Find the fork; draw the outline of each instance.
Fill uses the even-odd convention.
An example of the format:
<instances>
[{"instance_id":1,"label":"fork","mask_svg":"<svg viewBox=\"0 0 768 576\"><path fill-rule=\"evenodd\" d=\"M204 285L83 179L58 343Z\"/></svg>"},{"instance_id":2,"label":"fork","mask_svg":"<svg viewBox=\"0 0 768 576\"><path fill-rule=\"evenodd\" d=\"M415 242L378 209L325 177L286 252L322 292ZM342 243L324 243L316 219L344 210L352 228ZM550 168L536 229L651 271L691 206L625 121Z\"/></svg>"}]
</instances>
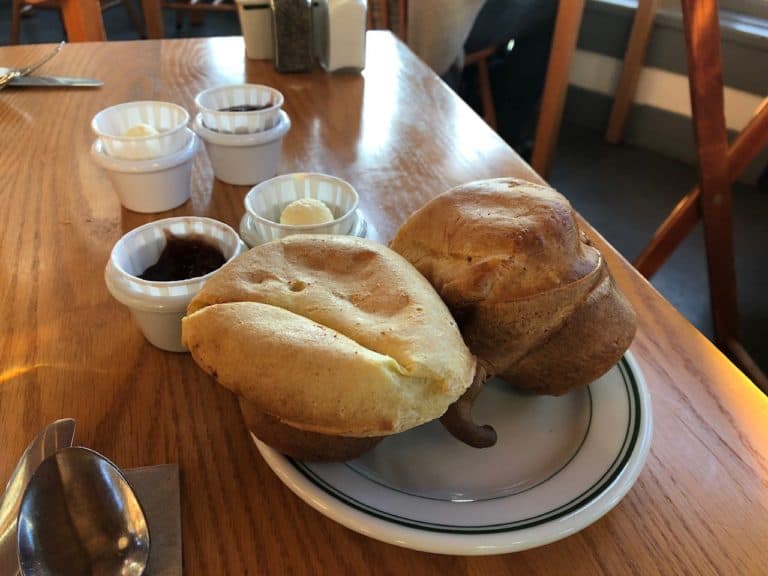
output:
<instances>
[{"instance_id":1,"label":"fork","mask_svg":"<svg viewBox=\"0 0 768 576\"><path fill-rule=\"evenodd\" d=\"M0 91L15 78L26 76L33 72L53 58L63 47L66 41L62 41L55 49L36 62L26 67L22 68L12 69L7 72L0 75Z\"/></svg>"}]
</instances>

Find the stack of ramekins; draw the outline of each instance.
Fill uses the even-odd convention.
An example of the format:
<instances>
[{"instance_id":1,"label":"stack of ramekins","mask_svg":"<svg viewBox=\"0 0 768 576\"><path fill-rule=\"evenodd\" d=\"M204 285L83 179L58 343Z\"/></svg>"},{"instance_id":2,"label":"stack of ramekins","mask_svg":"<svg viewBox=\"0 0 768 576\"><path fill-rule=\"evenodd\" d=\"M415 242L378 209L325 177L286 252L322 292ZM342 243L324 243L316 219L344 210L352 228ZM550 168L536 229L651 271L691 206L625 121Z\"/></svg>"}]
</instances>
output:
<instances>
[{"instance_id":1,"label":"stack of ramekins","mask_svg":"<svg viewBox=\"0 0 768 576\"><path fill-rule=\"evenodd\" d=\"M147 101L120 104L101 111L92 119L92 128L97 137L90 151L94 159L107 173L124 208L150 214L178 207L190 198L192 164L201 138L205 143L216 178L234 185L255 185L245 197L246 212L241 223L241 234L249 246L292 234L312 233L365 235L365 223L358 211L358 194L348 182L325 174L299 173L275 177L280 165L283 138L292 125L283 107L284 97L279 91L264 85L246 84L214 87L198 94L195 99L197 110L192 129L188 128L189 114L183 107L171 103ZM181 341L181 320L188 304L216 269L248 248L233 228L215 220L194 216L159 219L128 232L115 244L105 271L105 281L112 296L128 308L147 340L162 350L181 352L186 350ZM303 216L290 223L280 223L289 204L294 208L306 200L323 207L329 216L321 223L306 223ZM191 264L186 256L198 259Z\"/></svg>"},{"instance_id":2,"label":"stack of ramekins","mask_svg":"<svg viewBox=\"0 0 768 576\"><path fill-rule=\"evenodd\" d=\"M176 352L186 352L181 340L181 320L190 301L214 272L186 279L169 281L146 280L141 277L148 268L160 259L170 237L193 239L205 242L219 250L225 262L229 262L245 250L246 246L232 228L221 222L203 217L178 217L164 219L149 223L132 230L123 236L114 246L105 271L105 281L108 289L114 298L126 306L148 341L160 349Z\"/></svg>"},{"instance_id":3,"label":"stack of ramekins","mask_svg":"<svg viewBox=\"0 0 768 576\"><path fill-rule=\"evenodd\" d=\"M284 98L280 92L268 86L252 84L218 86L208 89L198 94L194 100L198 111L193 123L194 130L204 142L216 177L227 183L241 185L253 185L276 175L280 164L283 137L291 127L290 119L282 109Z\"/></svg>"},{"instance_id":4,"label":"stack of ramekins","mask_svg":"<svg viewBox=\"0 0 768 576\"><path fill-rule=\"evenodd\" d=\"M177 207L189 199L192 161L198 149L198 137L188 128L189 114L183 107L171 103L150 101L139 101L120 104L101 111L92 120L91 127L97 138L91 148L92 157L107 173L123 206L132 211L148 213L161 212Z\"/></svg>"}]
</instances>

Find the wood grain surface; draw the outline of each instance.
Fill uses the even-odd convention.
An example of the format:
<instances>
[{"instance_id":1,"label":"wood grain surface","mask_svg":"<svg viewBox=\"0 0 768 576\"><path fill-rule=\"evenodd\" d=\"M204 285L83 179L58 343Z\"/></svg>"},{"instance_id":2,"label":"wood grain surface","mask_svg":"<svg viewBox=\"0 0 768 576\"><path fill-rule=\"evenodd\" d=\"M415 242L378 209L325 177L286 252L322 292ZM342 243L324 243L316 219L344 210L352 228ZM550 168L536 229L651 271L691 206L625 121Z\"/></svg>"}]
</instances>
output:
<instances>
[{"instance_id":1,"label":"wood grain surface","mask_svg":"<svg viewBox=\"0 0 768 576\"><path fill-rule=\"evenodd\" d=\"M66 416L78 420L77 440L125 467L177 462L180 468L185 575L284 574L608 574L764 575L768 556L768 400L591 228L586 228L604 252L616 280L638 311L639 329L632 349L645 375L654 402L654 439L647 463L633 489L610 513L580 533L541 548L508 555L472 558L431 555L384 544L351 531L325 518L291 493L268 468L247 435L234 396L207 377L187 355L160 352L145 341L123 307L109 296L102 275L112 246L124 232L151 220L172 215L204 214L237 226L247 189L215 181L205 152L194 161L192 200L168 214L142 215L122 210L105 174L89 159L91 117L102 108L124 101L147 99L174 101L193 111L193 96L204 87L246 80L273 85L284 93L293 128L286 138L281 171L323 171L348 179L360 192L361 206L375 239L386 241L413 210L448 187L475 179L502 176L538 177L497 135L388 32L369 33L367 70L361 75L277 74L270 62L245 61L241 38L71 44L43 71L50 74L98 77L106 82L101 90L7 89L0 93L0 320L0 484L5 482L28 441L48 422ZM26 64L49 46L0 48L1 65Z\"/></svg>"}]
</instances>

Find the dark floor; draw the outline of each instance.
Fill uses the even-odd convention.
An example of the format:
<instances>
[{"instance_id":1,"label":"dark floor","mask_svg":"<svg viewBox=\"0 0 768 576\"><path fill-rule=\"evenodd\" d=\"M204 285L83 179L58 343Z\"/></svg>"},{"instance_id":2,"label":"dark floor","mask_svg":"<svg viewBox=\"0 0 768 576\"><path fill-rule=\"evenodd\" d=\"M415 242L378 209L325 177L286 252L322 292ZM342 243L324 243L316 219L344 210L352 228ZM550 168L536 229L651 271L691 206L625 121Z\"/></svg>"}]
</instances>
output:
<instances>
[{"instance_id":1,"label":"dark floor","mask_svg":"<svg viewBox=\"0 0 768 576\"><path fill-rule=\"evenodd\" d=\"M607 145L598 133L565 123L550 180L596 228L630 261L637 256L657 226L682 195L696 183L696 170L692 166L637 148ZM758 193L756 188L736 184L733 190L739 296L744 345L764 370L768 369L768 270L762 260L762 251L768 244L768 195ZM712 337L712 318L710 312L703 237L700 225L653 279L653 285L705 335ZM187 17L180 29L176 28L173 12L165 11L167 36L214 36L239 34L239 27L235 13L206 14L203 26L191 26ZM22 20L22 42L52 42L63 38L63 30L57 14L51 11L36 11ZM109 40L137 39L140 35L131 25L121 5L105 13L105 24ZM10 1L0 4L0 45L8 42L10 27Z\"/></svg>"}]
</instances>

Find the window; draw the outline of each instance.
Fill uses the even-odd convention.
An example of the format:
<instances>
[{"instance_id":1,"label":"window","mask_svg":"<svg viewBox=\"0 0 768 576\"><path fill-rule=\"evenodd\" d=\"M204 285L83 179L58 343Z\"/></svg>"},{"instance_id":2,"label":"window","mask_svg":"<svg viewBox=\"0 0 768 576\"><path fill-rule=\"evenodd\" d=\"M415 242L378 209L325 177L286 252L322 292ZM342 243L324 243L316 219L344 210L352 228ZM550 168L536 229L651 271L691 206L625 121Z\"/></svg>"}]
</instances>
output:
<instances>
[{"instance_id":1,"label":"window","mask_svg":"<svg viewBox=\"0 0 768 576\"><path fill-rule=\"evenodd\" d=\"M729 11L740 15L753 17L768 20L768 0L718 0L719 7L721 11ZM666 11L680 11L680 4L679 0L661 0L659 8Z\"/></svg>"}]
</instances>

